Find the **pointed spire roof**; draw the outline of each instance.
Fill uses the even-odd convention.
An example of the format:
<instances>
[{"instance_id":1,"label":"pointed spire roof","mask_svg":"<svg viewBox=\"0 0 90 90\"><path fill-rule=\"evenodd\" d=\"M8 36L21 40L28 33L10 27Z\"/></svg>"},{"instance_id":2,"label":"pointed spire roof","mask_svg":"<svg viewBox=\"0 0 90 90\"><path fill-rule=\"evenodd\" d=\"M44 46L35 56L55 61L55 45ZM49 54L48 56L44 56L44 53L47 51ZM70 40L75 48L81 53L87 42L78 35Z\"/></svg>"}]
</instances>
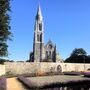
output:
<instances>
[{"instance_id":1,"label":"pointed spire roof","mask_svg":"<svg viewBox=\"0 0 90 90\"><path fill-rule=\"evenodd\" d=\"M38 9L38 13L37 11L38 15L42 16L40 4L39 3Z\"/></svg>"},{"instance_id":2,"label":"pointed spire roof","mask_svg":"<svg viewBox=\"0 0 90 90\"><path fill-rule=\"evenodd\" d=\"M42 20L42 16L40 4L39 3L38 8L36 18Z\"/></svg>"}]
</instances>

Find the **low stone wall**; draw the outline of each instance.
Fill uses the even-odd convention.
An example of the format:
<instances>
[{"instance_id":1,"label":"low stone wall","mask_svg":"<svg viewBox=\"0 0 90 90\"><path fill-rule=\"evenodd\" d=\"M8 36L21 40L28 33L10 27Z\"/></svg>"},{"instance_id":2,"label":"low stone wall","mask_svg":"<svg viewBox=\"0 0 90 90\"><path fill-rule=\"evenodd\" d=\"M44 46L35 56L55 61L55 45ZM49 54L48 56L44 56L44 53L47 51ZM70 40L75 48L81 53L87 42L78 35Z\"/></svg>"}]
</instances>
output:
<instances>
[{"instance_id":1,"label":"low stone wall","mask_svg":"<svg viewBox=\"0 0 90 90\"><path fill-rule=\"evenodd\" d=\"M7 62L9 63L5 63L6 70L6 74L17 75L17 74L21 74L32 73L36 72L38 68L40 68L38 63L31 63L17 62L12 63L14 62Z\"/></svg>"},{"instance_id":2,"label":"low stone wall","mask_svg":"<svg viewBox=\"0 0 90 90\"><path fill-rule=\"evenodd\" d=\"M5 75L5 65L0 65L0 76Z\"/></svg>"},{"instance_id":3,"label":"low stone wall","mask_svg":"<svg viewBox=\"0 0 90 90\"><path fill-rule=\"evenodd\" d=\"M6 64L5 62L6 73L9 74L15 74L13 75L22 74L30 73L45 72L57 72L72 71L84 71L90 68L90 64L83 64L69 63L51 63L47 62L37 63L33 63L29 62L31 63L27 62L7 62Z\"/></svg>"}]
</instances>

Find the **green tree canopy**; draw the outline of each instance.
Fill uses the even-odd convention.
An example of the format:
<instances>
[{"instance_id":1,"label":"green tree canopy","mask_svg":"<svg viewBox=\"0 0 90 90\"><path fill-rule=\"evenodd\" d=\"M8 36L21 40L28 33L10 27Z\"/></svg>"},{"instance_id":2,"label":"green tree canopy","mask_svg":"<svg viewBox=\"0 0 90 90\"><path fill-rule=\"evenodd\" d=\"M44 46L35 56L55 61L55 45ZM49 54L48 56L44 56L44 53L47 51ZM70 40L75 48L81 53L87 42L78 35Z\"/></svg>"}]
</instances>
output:
<instances>
[{"instance_id":1,"label":"green tree canopy","mask_svg":"<svg viewBox=\"0 0 90 90\"><path fill-rule=\"evenodd\" d=\"M87 55L86 51L82 48L76 48L72 51L71 56L71 57L75 56L84 55L86 56Z\"/></svg>"},{"instance_id":2,"label":"green tree canopy","mask_svg":"<svg viewBox=\"0 0 90 90\"><path fill-rule=\"evenodd\" d=\"M10 30L10 17L8 13L10 10L10 0L0 0L0 57L3 57L8 55L8 52L7 47L8 49L7 41L10 39L11 33L9 30Z\"/></svg>"},{"instance_id":3,"label":"green tree canopy","mask_svg":"<svg viewBox=\"0 0 90 90\"><path fill-rule=\"evenodd\" d=\"M89 63L90 61L90 59L87 55L86 51L82 48L75 48L72 52L69 58L66 59L65 62L74 63Z\"/></svg>"}]
</instances>

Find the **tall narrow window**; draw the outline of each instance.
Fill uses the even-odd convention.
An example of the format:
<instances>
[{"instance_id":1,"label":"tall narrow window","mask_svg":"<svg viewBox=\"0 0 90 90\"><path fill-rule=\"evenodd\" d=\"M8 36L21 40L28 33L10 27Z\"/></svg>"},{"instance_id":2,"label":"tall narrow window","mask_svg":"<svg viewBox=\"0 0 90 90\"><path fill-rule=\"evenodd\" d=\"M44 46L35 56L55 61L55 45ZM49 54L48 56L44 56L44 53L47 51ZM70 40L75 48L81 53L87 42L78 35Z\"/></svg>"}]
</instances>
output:
<instances>
[{"instance_id":1,"label":"tall narrow window","mask_svg":"<svg viewBox=\"0 0 90 90\"><path fill-rule=\"evenodd\" d=\"M49 51L49 59L51 59L51 51Z\"/></svg>"},{"instance_id":2,"label":"tall narrow window","mask_svg":"<svg viewBox=\"0 0 90 90\"><path fill-rule=\"evenodd\" d=\"M42 42L42 34L40 34L40 42Z\"/></svg>"},{"instance_id":3,"label":"tall narrow window","mask_svg":"<svg viewBox=\"0 0 90 90\"><path fill-rule=\"evenodd\" d=\"M48 51L46 51L46 59L48 59Z\"/></svg>"},{"instance_id":4,"label":"tall narrow window","mask_svg":"<svg viewBox=\"0 0 90 90\"><path fill-rule=\"evenodd\" d=\"M39 27L40 32L42 29L42 24L40 22Z\"/></svg>"},{"instance_id":5,"label":"tall narrow window","mask_svg":"<svg viewBox=\"0 0 90 90\"><path fill-rule=\"evenodd\" d=\"M37 41L40 41L39 36L38 34L37 37Z\"/></svg>"}]
</instances>

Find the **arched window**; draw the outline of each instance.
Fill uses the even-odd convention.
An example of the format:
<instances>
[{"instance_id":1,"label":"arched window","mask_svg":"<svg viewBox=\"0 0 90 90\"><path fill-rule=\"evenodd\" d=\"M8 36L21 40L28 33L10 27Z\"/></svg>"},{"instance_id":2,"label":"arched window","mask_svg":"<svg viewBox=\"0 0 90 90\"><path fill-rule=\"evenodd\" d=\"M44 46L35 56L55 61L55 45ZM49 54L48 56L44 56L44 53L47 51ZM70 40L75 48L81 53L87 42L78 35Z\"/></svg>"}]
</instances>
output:
<instances>
[{"instance_id":1,"label":"arched window","mask_svg":"<svg viewBox=\"0 0 90 90\"><path fill-rule=\"evenodd\" d=\"M47 59L51 59L52 58L52 54L51 51L46 51L46 57Z\"/></svg>"}]
</instances>

